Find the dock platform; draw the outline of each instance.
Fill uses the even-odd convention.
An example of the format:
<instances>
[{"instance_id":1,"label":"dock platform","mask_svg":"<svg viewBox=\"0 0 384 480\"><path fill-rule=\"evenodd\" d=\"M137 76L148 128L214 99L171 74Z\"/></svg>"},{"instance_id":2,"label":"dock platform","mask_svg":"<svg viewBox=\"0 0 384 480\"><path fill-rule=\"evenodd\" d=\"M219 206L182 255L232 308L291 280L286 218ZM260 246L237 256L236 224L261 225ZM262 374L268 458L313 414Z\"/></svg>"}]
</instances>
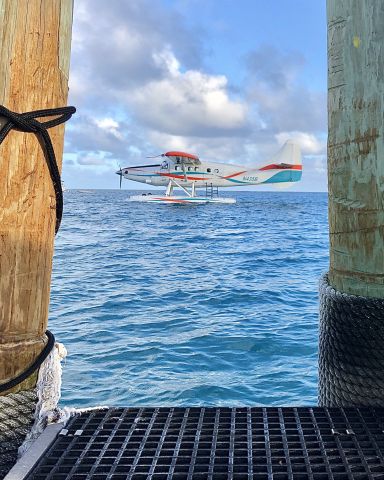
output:
<instances>
[{"instance_id":1,"label":"dock platform","mask_svg":"<svg viewBox=\"0 0 384 480\"><path fill-rule=\"evenodd\" d=\"M160 407L156 408L112 408L87 412L73 417L66 427L56 434L53 442L25 477L30 480L110 480L269 480L384 479L384 409L380 408L264 407L229 408L225 407Z\"/></svg>"}]
</instances>

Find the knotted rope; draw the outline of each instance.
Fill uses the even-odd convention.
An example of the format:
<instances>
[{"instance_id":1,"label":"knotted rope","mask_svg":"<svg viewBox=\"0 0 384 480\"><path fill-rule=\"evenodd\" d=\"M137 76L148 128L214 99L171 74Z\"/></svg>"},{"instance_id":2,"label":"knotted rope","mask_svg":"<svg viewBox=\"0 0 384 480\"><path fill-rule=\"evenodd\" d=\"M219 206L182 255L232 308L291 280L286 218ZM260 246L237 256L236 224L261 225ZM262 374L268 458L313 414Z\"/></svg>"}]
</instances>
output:
<instances>
[{"instance_id":1,"label":"knotted rope","mask_svg":"<svg viewBox=\"0 0 384 480\"><path fill-rule=\"evenodd\" d=\"M5 117L7 122L0 131L0 145L12 129L28 133L34 133L39 139L42 147L53 185L56 197L56 220L55 233L57 233L61 222L63 210L63 195L60 174L57 164L54 149L48 131L48 129L59 125L69 120L76 111L75 107L70 106L50 109L39 110L22 113L16 113L0 105L0 117ZM50 120L41 122L36 119L45 117L57 117Z\"/></svg>"}]
</instances>

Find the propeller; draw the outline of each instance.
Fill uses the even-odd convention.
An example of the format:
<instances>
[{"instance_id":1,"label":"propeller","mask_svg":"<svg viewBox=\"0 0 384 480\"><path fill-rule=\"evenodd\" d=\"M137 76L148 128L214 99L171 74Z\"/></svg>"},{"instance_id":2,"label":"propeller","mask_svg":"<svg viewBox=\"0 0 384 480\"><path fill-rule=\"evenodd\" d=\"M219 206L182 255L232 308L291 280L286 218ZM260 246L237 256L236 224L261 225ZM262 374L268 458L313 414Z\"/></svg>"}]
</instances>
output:
<instances>
[{"instance_id":1,"label":"propeller","mask_svg":"<svg viewBox=\"0 0 384 480\"><path fill-rule=\"evenodd\" d=\"M146 158L154 158L163 157L166 155L162 154L158 154L160 155L150 156L146 156Z\"/></svg>"},{"instance_id":2,"label":"propeller","mask_svg":"<svg viewBox=\"0 0 384 480\"><path fill-rule=\"evenodd\" d=\"M122 179L123 177L121 165L119 165L120 176L119 187L121 190L122 186Z\"/></svg>"},{"instance_id":3,"label":"propeller","mask_svg":"<svg viewBox=\"0 0 384 480\"><path fill-rule=\"evenodd\" d=\"M116 163L116 164L119 170L115 172L117 173L116 174L120 175L120 179L119 184L120 190L122 186L122 179L123 175L121 165Z\"/></svg>"}]
</instances>

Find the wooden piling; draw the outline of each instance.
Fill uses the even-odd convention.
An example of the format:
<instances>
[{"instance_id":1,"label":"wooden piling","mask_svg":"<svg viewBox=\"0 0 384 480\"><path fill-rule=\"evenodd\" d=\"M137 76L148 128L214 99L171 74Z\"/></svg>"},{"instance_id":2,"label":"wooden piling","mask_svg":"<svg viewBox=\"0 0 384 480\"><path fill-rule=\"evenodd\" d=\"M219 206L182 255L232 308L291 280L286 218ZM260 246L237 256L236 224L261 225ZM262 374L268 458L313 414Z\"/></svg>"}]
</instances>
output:
<instances>
[{"instance_id":1,"label":"wooden piling","mask_svg":"<svg viewBox=\"0 0 384 480\"><path fill-rule=\"evenodd\" d=\"M20 373L35 360L46 342L45 331L47 326L55 224L55 196L52 183L41 146L34 134L12 131L0 147L0 373L0 383L6 382ZM0 0L0 103L13 111L20 112L63 106L67 104L69 66L73 5L73 0ZM63 147L64 125L49 130L60 171Z\"/></svg>"},{"instance_id":2,"label":"wooden piling","mask_svg":"<svg viewBox=\"0 0 384 480\"><path fill-rule=\"evenodd\" d=\"M383 133L384 112L384 4L382 0L327 0L328 31L328 153L330 256L329 282L337 291L370 297L384 298L384 152Z\"/></svg>"}]
</instances>

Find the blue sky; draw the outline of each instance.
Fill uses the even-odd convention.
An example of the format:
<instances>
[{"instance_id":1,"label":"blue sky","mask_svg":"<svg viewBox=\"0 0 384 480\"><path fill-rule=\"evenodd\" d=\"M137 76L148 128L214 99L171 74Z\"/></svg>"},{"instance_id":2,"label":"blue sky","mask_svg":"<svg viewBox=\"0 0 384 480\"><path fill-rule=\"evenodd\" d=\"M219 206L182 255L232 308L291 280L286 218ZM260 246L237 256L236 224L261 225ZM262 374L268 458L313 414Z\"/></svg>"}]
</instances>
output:
<instances>
[{"instance_id":1,"label":"blue sky","mask_svg":"<svg viewBox=\"0 0 384 480\"><path fill-rule=\"evenodd\" d=\"M197 154L203 159L253 166L262 163L275 153L287 138L294 138L301 144L304 164L303 180L292 189L302 191L326 191L326 35L325 2L317 0L220 0L77 0L75 4L71 63L69 104L75 105L78 111L66 128L66 136L63 175L67 188L118 188L118 178L114 173L119 165L126 166L140 162L147 156L177 149ZM141 184L125 181L124 188L140 188Z\"/></svg>"}]
</instances>

